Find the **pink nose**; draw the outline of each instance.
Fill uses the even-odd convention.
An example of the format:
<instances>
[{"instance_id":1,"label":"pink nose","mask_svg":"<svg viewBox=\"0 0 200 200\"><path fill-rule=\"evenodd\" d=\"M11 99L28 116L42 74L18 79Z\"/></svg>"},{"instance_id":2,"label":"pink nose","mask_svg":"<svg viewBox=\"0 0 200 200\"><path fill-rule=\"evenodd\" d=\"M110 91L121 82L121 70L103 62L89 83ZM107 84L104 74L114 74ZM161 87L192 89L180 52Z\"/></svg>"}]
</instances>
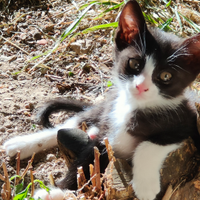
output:
<instances>
[{"instance_id":1,"label":"pink nose","mask_svg":"<svg viewBox=\"0 0 200 200\"><path fill-rule=\"evenodd\" d=\"M140 85L136 85L136 87L139 92L139 93L146 92L149 90L147 87L146 88L144 84L138 84Z\"/></svg>"}]
</instances>

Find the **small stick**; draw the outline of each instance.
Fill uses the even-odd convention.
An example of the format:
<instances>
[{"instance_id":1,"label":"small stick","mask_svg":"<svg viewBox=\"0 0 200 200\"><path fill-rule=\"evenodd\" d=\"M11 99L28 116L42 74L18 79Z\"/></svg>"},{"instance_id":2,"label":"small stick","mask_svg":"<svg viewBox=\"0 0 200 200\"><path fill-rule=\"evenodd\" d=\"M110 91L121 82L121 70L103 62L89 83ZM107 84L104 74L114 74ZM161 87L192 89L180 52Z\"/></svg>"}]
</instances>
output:
<instances>
[{"instance_id":1,"label":"small stick","mask_svg":"<svg viewBox=\"0 0 200 200\"><path fill-rule=\"evenodd\" d=\"M99 200L103 199L103 197L105 193L105 190L100 196L98 200Z\"/></svg>"},{"instance_id":2,"label":"small stick","mask_svg":"<svg viewBox=\"0 0 200 200\"><path fill-rule=\"evenodd\" d=\"M3 200L9 200L7 199L6 190L6 185L5 187L6 184L5 183L2 185L1 196Z\"/></svg>"},{"instance_id":3,"label":"small stick","mask_svg":"<svg viewBox=\"0 0 200 200\"><path fill-rule=\"evenodd\" d=\"M30 169L30 170L31 184L32 182L31 189L31 197L33 197L34 193L34 183L33 170L32 172L33 167L31 165L29 169Z\"/></svg>"},{"instance_id":4,"label":"small stick","mask_svg":"<svg viewBox=\"0 0 200 200\"><path fill-rule=\"evenodd\" d=\"M53 186L55 186L55 182L52 174L52 171L49 175L50 184Z\"/></svg>"},{"instance_id":5,"label":"small stick","mask_svg":"<svg viewBox=\"0 0 200 200\"><path fill-rule=\"evenodd\" d=\"M17 159L16 166L16 175L19 175L20 169L20 151L18 151L17 154L16 161ZM16 177L15 180L15 185L18 185L20 179L18 178L20 177Z\"/></svg>"},{"instance_id":6,"label":"small stick","mask_svg":"<svg viewBox=\"0 0 200 200\"><path fill-rule=\"evenodd\" d=\"M11 44L12 45L24 52L25 54L30 55L29 53L20 47L9 40L5 38L2 36L0 37L5 40Z\"/></svg>"},{"instance_id":7,"label":"small stick","mask_svg":"<svg viewBox=\"0 0 200 200\"><path fill-rule=\"evenodd\" d=\"M5 177L0 174L0 178L4 183L5 181Z\"/></svg>"},{"instance_id":8,"label":"small stick","mask_svg":"<svg viewBox=\"0 0 200 200\"><path fill-rule=\"evenodd\" d=\"M91 163L89 166L90 171L90 175L91 179L90 177L92 184L93 185L91 186L96 187L96 183L95 179L91 178L93 177L95 173L94 171L94 167Z\"/></svg>"},{"instance_id":9,"label":"small stick","mask_svg":"<svg viewBox=\"0 0 200 200\"><path fill-rule=\"evenodd\" d=\"M190 3L199 4L199 1L194 1L184 0L184 2Z\"/></svg>"},{"instance_id":10,"label":"small stick","mask_svg":"<svg viewBox=\"0 0 200 200\"><path fill-rule=\"evenodd\" d=\"M107 136L106 138L104 138L105 145L107 150L109 161L113 160L114 162L115 160L114 153L112 149L112 146L109 144Z\"/></svg>"},{"instance_id":11,"label":"small stick","mask_svg":"<svg viewBox=\"0 0 200 200\"><path fill-rule=\"evenodd\" d=\"M87 182L85 176L82 166L77 169L78 174L77 178L79 179L77 179L78 183L78 189L79 189Z\"/></svg>"},{"instance_id":12,"label":"small stick","mask_svg":"<svg viewBox=\"0 0 200 200\"><path fill-rule=\"evenodd\" d=\"M5 179L5 190L4 190L6 193L6 198L9 200L10 200L11 195L11 191L9 179L7 170L5 162L3 162L2 165L4 173Z\"/></svg>"},{"instance_id":13,"label":"small stick","mask_svg":"<svg viewBox=\"0 0 200 200\"><path fill-rule=\"evenodd\" d=\"M24 178L24 177L32 164L35 154L34 152L31 159L31 160L28 161L28 164L22 175L20 180Z\"/></svg>"},{"instance_id":14,"label":"small stick","mask_svg":"<svg viewBox=\"0 0 200 200\"><path fill-rule=\"evenodd\" d=\"M114 151L113 153L112 146L109 144L108 139L109 138L104 138L105 145L107 150L109 161L113 160L114 165L117 171L119 176L122 181L122 182L124 185L124 187L127 187L127 184L123 174L120 169L119 163L114 156Z\"/></svg>"},{"instance_id":15,"label":"small stick","mask_svg":"<svg viewBox=\"0 0 200 200\"><path fill-rule=\"evenodd\" d=\"M86 122L82 122L81 129L85 132L86 132L88 128L86 124Z\"/></svg>"},{"instance_id":16,"label":"small stick","mask_svg":"<svg viewBox=\"0 0 200 200\"><path fill-rule=\"evenodd\" d=\"M96 177L96 190L99 191L101 190L101 186L100 175L100 164L99 159L100 155L99 151L97 147L94 147L94 158L95 156L94 166Z\"/></svg>"}]
</instances>

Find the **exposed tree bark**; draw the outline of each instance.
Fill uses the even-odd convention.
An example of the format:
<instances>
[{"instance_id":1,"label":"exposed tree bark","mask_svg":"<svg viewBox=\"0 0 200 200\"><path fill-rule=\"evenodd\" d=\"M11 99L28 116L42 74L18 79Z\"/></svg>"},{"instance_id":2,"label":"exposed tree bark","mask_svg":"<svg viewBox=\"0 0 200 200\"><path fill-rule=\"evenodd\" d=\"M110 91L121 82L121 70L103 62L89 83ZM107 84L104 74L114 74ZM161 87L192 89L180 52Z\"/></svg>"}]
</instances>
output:
<instances>
[{"instance_id":1,"label":"exposed tree bark","mask_svg":"<svg viewBox=\"0 0 200 200\"><path fill-rule=\"evenodd\" d=\"M117 161L110 161L109 165L108 166L104 175L104 187L106 196L106 200L121 199L126 200L135 198L134 197L134 195L132 187L130 183L132 178L131 170L131 166L124 160L118 159L115 160Z\"/></svg>"},{"instance_id":2,"label":"exposed tree bark","mask_svg":"<svg viewBox=\"0 0 200 200\"><path fill-rule=\"evenodd\" d=\"M160 172L161 176L161 193L157 196L157 200L200 200L200 156L197 152L197 150L193 143L192 139L188 138L183 144L180 148L175 151L170 153L166 159ZM112 156L109 156L112 158L109 164L103 177L103 182L106 200L121 199L126 200L133 199L137 199L134 194L131 184L132 176L132 167L125 160L117 159ZM68 166L74 158L74 154L59 142L59 146L65 156Z\"/></svg>"},{"instance_id":3,"label":"exposed tree bark","mask_svg":"<svg viewBox=\"0 0 200 200\"><path fill-rule=\"evenodd\" d=\"M197 153L197 151L191 139L187 139L184 143L179 149L171 153L170 154L165 161L163 167L160 172L161 174L161 185L162 189L160 194L157 197L158 200L185 200L195 200L200 199L200 166L199 168L200 161L200 157ZM104 176L105 178L105 183L106 199L110 200L113 199L133 199L134 195L130 183L132 177L131 172L131 168L126 161L117 159L117 164L111 161L108 167ZM169 186L168 193L165 192Z\"/></svg>"}]
</instances>

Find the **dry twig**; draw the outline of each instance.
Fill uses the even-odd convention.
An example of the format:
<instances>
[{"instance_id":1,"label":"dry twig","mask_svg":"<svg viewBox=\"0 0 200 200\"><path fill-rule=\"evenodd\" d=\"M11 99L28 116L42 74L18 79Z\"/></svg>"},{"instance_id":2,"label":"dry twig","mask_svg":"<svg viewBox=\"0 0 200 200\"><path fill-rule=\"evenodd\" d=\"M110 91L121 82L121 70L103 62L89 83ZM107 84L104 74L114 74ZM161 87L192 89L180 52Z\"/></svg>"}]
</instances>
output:
<instances>
[{"instance_id":1,"label":"dry twig","mask_svg":"<svg viewBox=\"0 0 200 200\"><path fill-rule=\"evenodd\" d=\"M100 174L100 164L99 159L100 155L99 151L97 147L94 147L94 158L95 156L94 166L96 177L96 191L99 191L97 192L101 191L101 187Z\"/></svg>"}]
</instances>

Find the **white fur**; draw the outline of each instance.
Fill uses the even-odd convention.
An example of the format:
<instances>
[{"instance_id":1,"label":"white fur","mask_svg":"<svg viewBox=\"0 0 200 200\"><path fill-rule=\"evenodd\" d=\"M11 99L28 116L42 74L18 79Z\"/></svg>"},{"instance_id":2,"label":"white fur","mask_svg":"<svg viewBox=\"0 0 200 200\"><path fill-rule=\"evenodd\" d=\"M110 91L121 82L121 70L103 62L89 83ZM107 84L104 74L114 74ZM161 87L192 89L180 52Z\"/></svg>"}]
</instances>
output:
<instances>
[{"instance_id":1,"label":"white fur","mask_svg":"<svg viewBox=\"0 0 200 200\"><path fill-rule=\"evenodd\" d=\"M65 195L64 191L60 190L62 189L56 188L52 188L49 193L44 189L40 189L36 190L33 197L35 200L39 199L46 200L63 200Z\"/></svg>"},{"instance_id":2,"label":"white fur","mask_svg":"<svg viewBox=\"0 0 200 200\"><path fill-rule=\"evenodd\" d=\"M162 166L165 159L169 153L177 149L180 145L176 144L168 145L164 146L155 144L147 141L145 141L140 144L136 149L133 158L133 181L132 185L137 197L141 200L153 200L160 191L160 170Z\"/></svg>"},{"instance_id":3,"label":"white fur","mask_svg":"<svg viewBox=\"0 0 200 200\"><path fill-rule=\"evenodd\" d=\"M90 137L96 137L94 136L98 135L99 131L99 127L98 129L96 126L92 126L88 128L87 133Z\"/></svg>"},{"instance_id":4,"label":"white fur","mask_svg":"<svg viewBox=\"0 0 200 200\"><path fill-rule=\"evenodd\" d=\"M161 96L157 87L152 81L152 74L155 67L154 65L154 61L152 57L147 57L146 62L144 69L140 75L136 77L136 76L132 79L124 81L118 80L117 86L119 89L118 96L114 103L113 111L109 115L113 130L111 134L110 134L108 138L110 143L113 147L115 152L119 152L126 158L134 153L133 151L137 144L134 138L126 132L127 123L133 115L134 110L148 108L151 110L158 111L162 112L162 110L169 108L177 109L175 108L180 105L182 101L185 97L183 95L175 98L176 99L167 99ZM141 93L137 90L136 85L141 85L139 84L144 84L148 89L148 91Z\"/></svg>"},{"instance_id":5,"label":"white fur","mask_svg":"<svg viewBox=\"0 0 200 200\"><path fill-rule=\"evenodd\" d=\"M150 56L146 58L146 63L144 69L140 75L138 76L134 76L132 79L124 81L119 79L117 81L117 86L119 89L119 93L117 101L117 103L123 101L123 105L128 103L129 104L130 104L132 110L139 109L143 109L147 108L154 109L176 108L182 101L185 98L184 95L180 95L180 96L173 99L169 99L165 98L160 94L159 95L159 90L157 86L152 82L152 78L153 70L155 69L154 58ZM149 90L140 94L136 87L136 85L140 84L143 83ZM121 97L123 92L126 97Z\"/></svg>"},{"instance_id":6,"label":"white fur","mask_svg":"<svg viewBox=\"0 0 200 200\"><path fill-rule=\"evenodd\" d=\"M54 128L49 129L45 129L36 133L31 134L22 136L18 136L11 139L5 142L3 146L6 151L7 155L11 156L11 157L15 155L19 149L20 152L20 159L23 159L28 157L32 155L34 151L36 153L37 153L45 149L48 149L52 147L57 145L57 132L59 129L66 128L76 128L78 125L77 121L77 117L73 117L66 121L65 123Z\"/></svg>"}]
</instances>

